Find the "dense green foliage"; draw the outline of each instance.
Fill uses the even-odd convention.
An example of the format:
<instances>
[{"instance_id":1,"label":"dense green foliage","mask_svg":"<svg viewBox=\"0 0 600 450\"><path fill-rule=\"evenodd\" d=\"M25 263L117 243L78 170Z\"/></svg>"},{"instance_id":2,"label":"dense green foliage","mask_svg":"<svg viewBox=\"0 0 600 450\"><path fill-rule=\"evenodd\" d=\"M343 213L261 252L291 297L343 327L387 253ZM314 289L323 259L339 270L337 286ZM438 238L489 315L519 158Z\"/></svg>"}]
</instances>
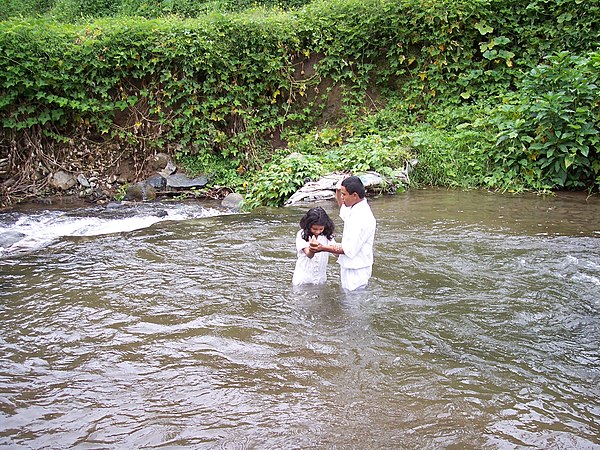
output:
<instances>
[{"instance_id":1,"label":"dense green foliage","mask_svg":"<svg viewBox=\"0 0 600 450\"><path fill-rule=\"evenodd\" d=\"M597 30L600 26L600 6L597 1L565 0L487 0L451 1L333 0L312 2L299 9L254 9L241 13L217 12L229 9L225 3L212 3L210 15L198 10L183 12L184 6L209 3L125 0L121 2L59 0L43 4L59 18L58 8L87 5L115 18L70 25L46 19L14 19L0 22L0 118L4 132L0 142L13 171L25 167L23 182L41 179L69 159L110 151L141 162L150 151L168 151L197 171L211 171L216 183L247 190L250 204L279 204L306 180L332 170L359 171L373 169L389 175L416 156L420 162L412 178L414 182L462 187L484 187L514 190L589 189L600 186L598 154L599 106L597 89L599 66ZM164 17L150 20L122 16L124 11L151 17L169 12L198 18ZM156 5L156 11L142 14L141 5ZM291 152L301 153L302 158L285 158ZM34 3L22 0L24 12ZM278 2L278 6L296 6L294 2Z\"/></svg>"},{"instance_id":2,"label":"dense green foliage","mask_svg":"<svg viewBox=\"0 0 600 450\"><path fill-rule=\"evenodd\" d=\"M598 149L600 142L599 116L600 53L594 53L588 58L573 56L566 52L562 52L547 59L549 63L535 67L524 79L517 93L507 97L507 104L494 112L500 129L495 160L497 169L492 176L495 184L509 182L515 178L523 179L524 184L539 189L561 187L578 189L585 188L595 179L596 186L600 185L600 161Z\"/></svg>"},{"instance_id":3,"label":"dense green foliage","mask_svg":"<svg viewBox=\"0 0 600 450\"><path fill-rule=\"evenodd\" d=\"M170 15L174 15L184 18L196 18L211 12L231 12L260 7L278 8L283 10L301 6L309 2L306 0L0 0L0 20L17 17L24 17L43 16L47 18L73 23L92 18L100 18L124 16L135 16L149 18L157 18Z\"/></svg>"}]
</instances>

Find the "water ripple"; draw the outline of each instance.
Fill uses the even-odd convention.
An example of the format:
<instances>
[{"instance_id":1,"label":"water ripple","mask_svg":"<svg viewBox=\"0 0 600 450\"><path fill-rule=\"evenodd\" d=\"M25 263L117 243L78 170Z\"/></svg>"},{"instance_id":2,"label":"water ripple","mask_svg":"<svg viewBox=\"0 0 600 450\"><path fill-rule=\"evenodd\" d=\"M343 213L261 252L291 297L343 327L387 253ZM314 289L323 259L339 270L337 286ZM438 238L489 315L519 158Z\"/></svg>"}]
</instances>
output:
<instances>
[{"instance_id":1,"label":"water ripple","mask_svg":"<svg viewBox=\"0 0 600 450\"><path fill-rule=\"evenodd\" d=\"M295 256L293 239L302 209L269 209L246 215L222 215L160 222L146 228L111 234L63 237L41 250L0 259L0 309L2 316L0 371L0 445L15 448L488 448L599 448L600 320L600 242L593 234L599 206L575 212L554 199L507 197L478 193L412 193L402 197L374 199L372 205L379 222L373 278L367 291L345 294L339 286L339 268L332 257L327 286L290 287ZM324 205L342 230L334 206ZM570 217L554 217L559 211L569 211Z\"/></svg>"}]
</instances>

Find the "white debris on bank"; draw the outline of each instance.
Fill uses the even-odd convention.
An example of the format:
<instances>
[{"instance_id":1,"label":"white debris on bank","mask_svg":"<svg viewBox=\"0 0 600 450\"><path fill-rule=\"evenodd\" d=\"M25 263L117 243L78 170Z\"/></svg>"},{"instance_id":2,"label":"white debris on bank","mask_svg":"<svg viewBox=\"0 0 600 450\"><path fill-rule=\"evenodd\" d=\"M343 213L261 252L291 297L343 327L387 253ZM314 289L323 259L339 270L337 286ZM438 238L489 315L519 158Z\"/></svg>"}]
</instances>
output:
<instances>
[{"instance_id":1,"label":"white debris on bank","mask_svg":"<svg viewBox=\"0 0 600 450\"><path fill-rule=\"evenodd\" d=\"M301 203L305 203L333 199L335 198L336 185L349 175L341 173L333 173L325 176L314 182L308 182L288 199L283 206L289 206ZM365 172L365 173L357 175L362 181L367 191L379 191L385 188L388 183L384 180L382 176L375 172Z\"/></svg>"},{"instance_id":2,"label":"white debris on bank","mask_svg":"<svg viewBox=\"0 0 600 450\"><path fill-rule=\"evenodd\" d=\"M311 202L323 200L334 199L335 197L335 188L338 182L345 178L348 175L341 173L333 173L325 176L314 182L308 182L288 199L283 206L290 206L298 203L307 202Z\"/></svg>"},{"instance_id":3,"label":"white debris on bank","mask_svg":"<svg viewBox=\"0 0 600 450\"><path fill-rule=\"evenodd\" d=\"M334 199L336 187L339 182L349 175L345 173L341 173L335 172L324 176L318 180L309 182L297 191L285 202L284 206L290 206L302 203L314 202L324 200ZM386 179L376 172L371 171L356 175L360 178L368 192L380 192L391 186L397 186L400 184L407 186L409 185L409 174L419 161L415 159L406 162L404 169L400 169L393 173L391 179Z\"/></svg>"}]
</instances>

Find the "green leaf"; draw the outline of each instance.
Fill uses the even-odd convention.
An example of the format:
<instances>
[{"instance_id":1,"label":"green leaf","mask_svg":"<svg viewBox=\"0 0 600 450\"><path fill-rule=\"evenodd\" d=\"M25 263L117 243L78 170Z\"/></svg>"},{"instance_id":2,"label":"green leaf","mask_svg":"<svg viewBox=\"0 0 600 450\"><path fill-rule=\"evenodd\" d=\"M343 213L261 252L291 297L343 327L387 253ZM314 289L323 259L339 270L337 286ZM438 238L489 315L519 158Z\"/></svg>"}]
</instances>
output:
<instances>
[{"instance_id":1,"label":"green leaf","mask_svg":"<svg viewBox=\"0 0 600 450\"><path fill-rule=\"evenodd\" d=\"M475 28L478 30L481 35L485 35L493 32L494 29L488 25L487 25L485 21L483 21L475 24Z\"/></svg>"}]
</instances>

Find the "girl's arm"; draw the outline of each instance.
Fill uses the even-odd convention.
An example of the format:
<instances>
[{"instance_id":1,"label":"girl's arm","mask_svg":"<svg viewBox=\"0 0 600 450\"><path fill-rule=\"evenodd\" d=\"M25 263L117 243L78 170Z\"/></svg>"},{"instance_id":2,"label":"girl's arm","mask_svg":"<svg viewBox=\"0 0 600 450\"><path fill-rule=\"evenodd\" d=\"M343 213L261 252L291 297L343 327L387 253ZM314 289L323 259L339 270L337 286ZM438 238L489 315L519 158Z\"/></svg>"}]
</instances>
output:
<instances>
[{"instance_id":1,"label":"girl's arm","mask_svg":"<svg viewBox=\"0 0 600 450\"><path fill-rule=\"evenodd\" d=\"M299 257L301 254L301 252L309 258L313 257L315 253L311 248L310 250L310 237L308 242L303 239L302 236L302 230L299 230L296 236L296 247Z\"/></svg>"},{"instance_id":2,"label":"girl's arm","mask_svg":"<svg viewBox=\"0 0 600 450\"><path fill-rule=\"evenodd\" d=\"M314 249L314 244L318 244L317 240L314 236L310 236L312 237L309 237L309 246L303 248L303 250L305 254L308 258L313 258L316 252Z\"/></svg>"},{"instance_id":3,"label":"girl's arm","mask_svg":"<svg viewBox=\"0 0 600 450\"><path fill-rule=\"evenodd\" d=\"M305 254L308 258L313 258L316 252L309 246L307 248L306 246L303 250Z\"/></svg>"}]
</instances>

